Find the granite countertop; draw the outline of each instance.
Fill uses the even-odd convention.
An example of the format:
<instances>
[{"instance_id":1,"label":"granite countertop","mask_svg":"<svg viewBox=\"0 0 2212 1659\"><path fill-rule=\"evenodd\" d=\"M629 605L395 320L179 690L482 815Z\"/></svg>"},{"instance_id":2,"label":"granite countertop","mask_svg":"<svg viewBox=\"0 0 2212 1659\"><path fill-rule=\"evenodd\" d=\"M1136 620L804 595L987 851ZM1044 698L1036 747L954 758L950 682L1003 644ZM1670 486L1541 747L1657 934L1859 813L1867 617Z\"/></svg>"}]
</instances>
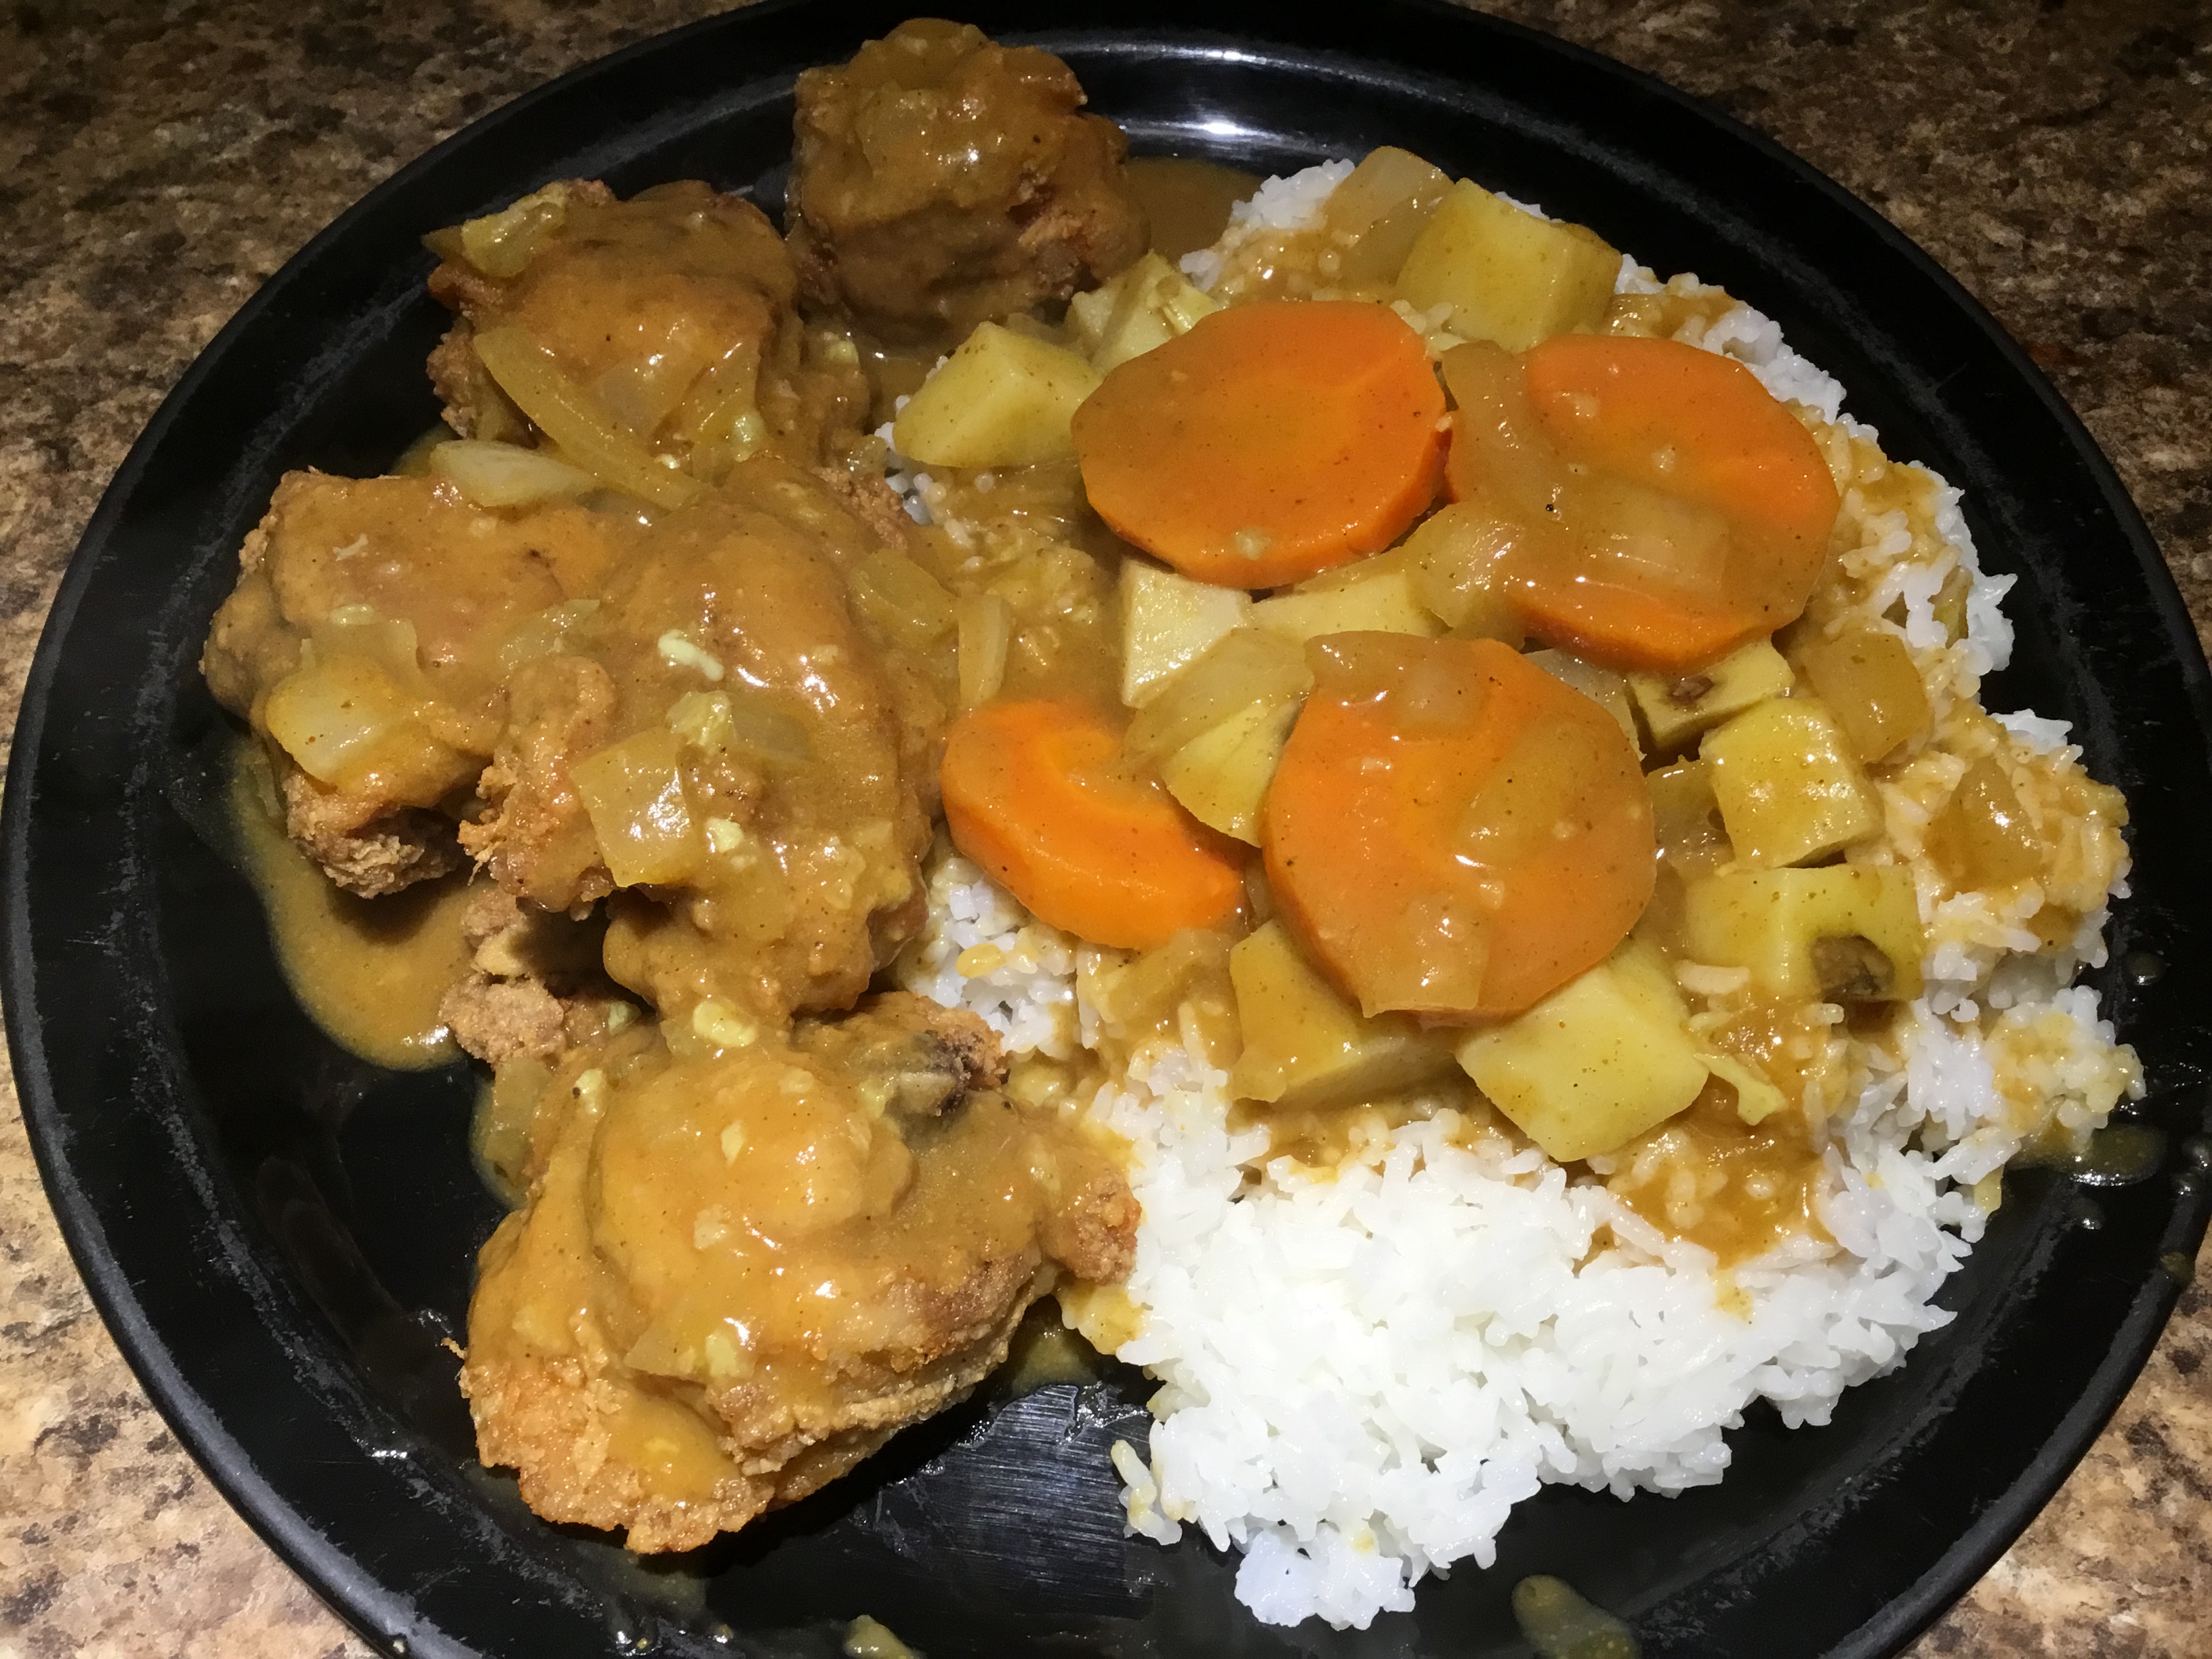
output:
<instances>
[{"instance_id":1,"label":"granite countertop","mask_svg":"<svg viewBox=\"0 0 2212 1659\"><path fill-rule=\"evenodd\" d=\"M377 19L328 0L9 0L0 24L0 730L11 728L30 654L64 562L112 471L182 369L259 283L340 210L412 156L499 101L619 45L717 9L694 0L630 0L557 7L544 0L453 0ZM2212 221L2208 211L2212 14L2196 0L1990 0L1969 7L1777 0L1528 0L1498 9L1656 73L1760 128L1843 182L1917 240L1996 313L2079 410L2140 502L2205 636L2212 629ZM9 1087L0 1103L0 1659L174 1655L364 1659L370 1652L257 1540L180 1449L118 1355L58 1238ZM2021 1542L1911 1650L1916 1656L2087 1656L2185 1659L2212 1650L2212 1261L2207 1253L2149 1366L2087 1458Z\"/></svg>"}]
</instances>

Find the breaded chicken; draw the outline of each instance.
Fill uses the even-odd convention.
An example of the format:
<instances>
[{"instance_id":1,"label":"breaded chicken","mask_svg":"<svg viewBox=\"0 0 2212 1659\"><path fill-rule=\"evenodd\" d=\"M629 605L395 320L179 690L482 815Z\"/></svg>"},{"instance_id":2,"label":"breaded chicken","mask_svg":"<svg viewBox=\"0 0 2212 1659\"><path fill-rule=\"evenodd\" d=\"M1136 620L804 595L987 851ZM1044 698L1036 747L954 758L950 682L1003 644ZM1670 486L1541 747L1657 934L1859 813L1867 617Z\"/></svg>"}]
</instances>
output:
<instances>
[{"instance_id":1,"label":"breaded chicken","mask_svg":"<svg viewBox=\"0 0 2212 1659\"><path fill-rule=\"evenodd\" d=\"M795 1048L772 1038L717 1047L694 1037L684 1054L643 1038L613 1042L556 1075L539 1110L557 1116L524 1207L505 1223L484 1250L464 1377L485 1462L515 1466L532 1507L550 1519L625 1528L633 1550L690 1549L834 1478L900 1427L963 1397L1001 1362L1021 1313L1060 1275L1109 1282L1127 1271L1137 1207L1107 1154L984 1085L1004 1068L994 1036L973 1017L901 995L810 1027Z\"/></svg>"},{"instance_id":2,"label":"breaded chicken","mask_svg":"<svg viewBox=\"0 0 2212 1659\"><path fill-rule=\"evenodd\" d=\"M1146 220L1122 173L1127 138L1111 121L1079 112L1085 94L1064 62L1039 49L1000 47L971 27L926 19L904 23L841 66L802 73L797 86L796 143L787 213L788 235L805 295L890 343L950 349L978 323L1063 301L1135 261L1147 247Z\"/></svg>"}]
</instances>

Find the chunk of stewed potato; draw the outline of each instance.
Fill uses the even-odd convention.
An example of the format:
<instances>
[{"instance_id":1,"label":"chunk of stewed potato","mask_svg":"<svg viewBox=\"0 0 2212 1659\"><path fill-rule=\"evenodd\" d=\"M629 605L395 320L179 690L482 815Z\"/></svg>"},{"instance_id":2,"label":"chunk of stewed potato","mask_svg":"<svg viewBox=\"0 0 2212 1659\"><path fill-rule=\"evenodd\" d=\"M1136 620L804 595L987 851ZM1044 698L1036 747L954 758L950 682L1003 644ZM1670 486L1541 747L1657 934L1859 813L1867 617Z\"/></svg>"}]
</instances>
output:
<instances>
[{"instance_id":1,"label":"chunk of stewed potato","mask_svg":"<svg viewBox=\"0 0 2212 1659\"><path fill-rule=\"evenodd\" d=\"M970 469L1030 465L1073 456L1070 424L1075 410L1098 386L1101 375L1082 356L988 321L980 325L910 398L894 422L893 442L900 453L924 465Z\"/></svg>"},{"instance_id":2,"label":"chunk of stewed potato","mask_svg":"<svg viewBox=\"0 0 2212 1659\"><path fill-rule=\"evenodd\" d=\"M1156 252L1150 252L1097 290L1075 295L1069 302L1068 317L1079 347L1100 374L1186 331L1220 307Z\"/></svg>"},{"instance_id":3,"label":"chunk of stewed potato","mask_svg":"<svg viewBox=\"0 0 2212 1659\"><path fill-rule=\"evenodd\" d=\"M1787 693L1794 684L1790 666L1768 639L1751 641L1692 675L1679 676L1639 673L1628 676L1628 684L1650 736L1652 753L1674 754L1705 732L1764 700Z\"/></svg>"},{"instance_id":4,"label":"chunk of stewed potato","mask_svg":"<svg viewBox=\"0 0 2212 1659\"><path fill-rule=\"evenodd\" d=\"M1193 815L1212 828L1255 846L1260 843L1260 811L1300 706L1294 701L1275 705L1255 702L1198 736L1159 762L1161 776L1170 793Z\"/></svg>"},{"instance_id":5,"label":"chunk of stewed potato","mask_svg":"<svg viewBox=\"0 0 2212 1659\"><path fill-rule=\"evenodd\" d=\"M1613 1151L1687 1108L1706 1084L1711 1070L1686 1028L1686 1010L1662 956L1646 942L1632 939L1609 957L1516 1018L1467 1037L1458 1048L1459 1061L1486 1096L1550 1157L1565 1164Z\"/></svg>"},{"instance_id":6,"label":"chunk of stewed potato","mask_svg":"<svg viewBox=\"0 0 2212 1659\"><path fill-rule=\"evenodd\" d=\"M1904 1001L1920 994L1924 939L1912 874L1905 866L1840 866L1807 870L1731 871L1692 881L1684 896L1683 947L1698 962L1748 969L1756 992L1797 1000Z\"/></svg>"},{"instance_id":7,"label":"chunk of stewed potato","mask_svg":"<svg viewBox=\"0 0 2212 1659\"><path fill-rule=\"evenodd\" d=\"M1856 759L1868 765L1882 761L1910 740L1926 736L1932 730L1933 716L1923 681L1902 638L1881 628L1855 628L1833 639L1814 636L1794 643L1790 653L1809 687L1832 711L1849 738Z\"/></svg>"},{"instance_id":8,"label":"chunk of stewed potato","mask_svg":"<svg viewBox=\"0 0 2212 1659\"><path fill-rule=\"evenodd\" d=\"M1122 623L1121 701L1130 708L1143 708L1178 675L1200 659L1232 630L1251 620L1253 603L1244 592L1200 581L1131 557L1122 565L1119 592Z\"/></svg>"},{"instance_id":9,"label":"chunk of stewed potato","mask_svg":"<svg viewBox=\"0 0 2212 1659\"><path fill-rule=\"evenodd\" d=\"M1586 228L1539 217L1464 179L1455 185L1411 249L1397 277L1397 296L1422 312L1449 304L1451 330L1466 338L1492 341L1510 351L1522 351L1547 337L1578 328L1597 329L1604 320L1620 267L1620 254Z\"/></svg>"},{"instance_id":10,"label":"chunk of stewed potato","mask_svg":"<svg viewBox=\"0 0 2212 1659\"><path fill-rule=\"evenodd\" d=\"M1815 698L1795 696L1763 701L1705 734L1699 749L1737 861L1758 868L1782 868L1820 859L1881 829L1881 809L1850 754L1849 742L1832 715Z\"/></svg>"},{"instance_id":11,"label":"chunk of stewed potato","mask_svg":"<svg viewBox=\"0 0 2212 1659\"><path fill-rule=\"evenodd\" d=\"M1231 1095L1291 1109L1365 1101L1449 1073L1455 1063L1451 1046L1403 1014L1367 1018L1343 999L1308 960L1280 922L1271 921L1237 945L1229 958L1244 1047L1229 1079Z\"/></svg>"},{"instance_id":12,"label":"chunk of stewed potato","mask_svg":"<svg viewBox=\"0 0 2212 1659\"><path fill-rule=\"evenodd\" d=\"M1254 704L1274 709L1302 700L1313 685L1313 674L1299 643L1266 629L1241 627L1230 632L1140 710L1125 736L1125 747L1136 757L1156 759L1166 757Z\"/></svg>"},{"instance_id":13,"label":"chunk of stewed potato","mask_svg":"<svg viewBox=\"0 0 2212 1659\"><path fill-rule=\"evenodd\" d=\"M1255 605L1252 616L1255 623L1301 641L1335 632L1381 631L1433 637L1443 632L1443 626L1414 595L1408 559L1402 550L1395 550L1319 575Z\"/></svg>"}]
</instances>

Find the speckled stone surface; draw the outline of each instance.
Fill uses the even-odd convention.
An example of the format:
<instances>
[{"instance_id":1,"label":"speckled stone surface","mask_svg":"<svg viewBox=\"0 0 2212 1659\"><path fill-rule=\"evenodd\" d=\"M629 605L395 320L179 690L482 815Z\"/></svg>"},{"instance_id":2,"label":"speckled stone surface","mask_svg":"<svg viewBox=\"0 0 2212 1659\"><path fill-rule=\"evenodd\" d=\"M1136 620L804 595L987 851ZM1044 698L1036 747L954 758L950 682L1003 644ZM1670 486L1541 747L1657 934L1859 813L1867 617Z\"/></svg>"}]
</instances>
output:
<instances>
[{"instance_id":1,"label":"speckled stone surface","mask_svg":"<svg viewBox=\"0 0 2212 1659\"><path fill-rule=\"evenodd\" d=\"M715 9L681 0L550 7L533 0L463 0L373 11L337 0L8 0L0 8L0 731L11 726L29 655L62 568L109 477L169 386L253 288L342 208L407 160L496 102L617 46ZM1914 235L2026 342L2109 453L2160 538L2203 635L2212 637L2212 220L2207 207L2212 22L2203 5L2130 0L1948 6L1527 0L1508 14L1656 73L1761 128L1838 179ZM117 1354L59 1241L9 1089L0 1099L0 1659L353 1658L370 1653L265 1549L183 1454ZM2212 1638L2212 1253L2143 1376L2081 1468L2021 1542L1911 1652L1978 1659L2201 1659Z\"/></svg>"}]
</instances>

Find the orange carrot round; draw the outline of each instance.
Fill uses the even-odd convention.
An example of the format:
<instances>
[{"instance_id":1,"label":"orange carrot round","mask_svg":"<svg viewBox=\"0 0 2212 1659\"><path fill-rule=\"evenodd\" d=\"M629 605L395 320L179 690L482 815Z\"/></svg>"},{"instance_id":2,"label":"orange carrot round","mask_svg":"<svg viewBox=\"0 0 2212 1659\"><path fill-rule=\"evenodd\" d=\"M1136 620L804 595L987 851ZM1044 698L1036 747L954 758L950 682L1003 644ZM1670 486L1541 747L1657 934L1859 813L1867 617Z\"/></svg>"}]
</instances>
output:
<instances>
[{"instance_id":1,"label":"orange carrot round","mask_svg":"<svg viewBox=\"0 0 2212 1659\"><path fill-rule=\"evenodd\" d=\"M1492 348L1462 348L1448 356L1445 374L1462 404L1447 477L1454 498L1486 502L1518 518L1522 532L1510 569L1510 603L1530 635L1610 666L1686 673L1799 616L1820 573L1839 503L1826 464L1812 436L1744 366L1720 355L1666 339L1564 335L1540 343L1522 356L1517 385L1500 381L1505 359ZM1518 425L1510 443L1498 436L1501 420Z\"/></svg>"},{"instance_id":2,"label":"orange carrot round","mask_svg":"<svg viewBox=\"0 0 2212 1659\"><path fill-rule=\"evenodd\" d=\"M1073 439L1091 504L1116 532L1190 576L1231 587L1259 588L1291 582L1386 547L1434 500L1443 465L1444 398L1419 336L1388 307L1359 301L1298 301L1234 306L1205 317L1188 332L1115 368L1073 416Z\"/></svg>"},{"instance_id":3,"label":"orange carrot round","mask_svg":"<svg viewBox=\"0 0 2212 1659\"><path fill-rule=\"evenodd\" d=\"M1314 957L1370 1014L1397 1009L1446 1024L1516 1013L1605 958L1649 903L1656 872L1652 816L1636 751L1607 711L1497 641L1428 640L1380 633L1329 635L1310 647L1317 681L1285 749L1264 804L1262 833L1268 878L1279 909Z\"/></svg>"},{"instance_id":4,"label":"orange carrot round","mask_svg":"<svg viewBox=\"0 0 2212 1659\"><path fill-rule=\"evenodd\" d=\"M1131 774L1124 764L1119 735L1106 716L1084 704L1064 700L988 702L963 715L949 732L940 777L946 823L955 845L1044 921L1096 944L1139 950L1158 946L1184 927L1219 927L1236 917L1245 895L1237 845L1194 820L1156 780Z\"/></svg>"}]
</instances>

